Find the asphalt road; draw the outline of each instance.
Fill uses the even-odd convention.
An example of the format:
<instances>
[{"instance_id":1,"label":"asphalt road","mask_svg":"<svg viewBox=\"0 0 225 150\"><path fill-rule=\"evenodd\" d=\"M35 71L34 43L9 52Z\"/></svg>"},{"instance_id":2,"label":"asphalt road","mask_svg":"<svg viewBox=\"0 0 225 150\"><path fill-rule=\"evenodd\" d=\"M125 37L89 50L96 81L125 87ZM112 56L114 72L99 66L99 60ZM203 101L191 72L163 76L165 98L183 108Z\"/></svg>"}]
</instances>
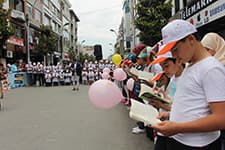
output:
<instances>
[{"instance_id":1,"label":"asphalt road","mask_svg":"<svg viewBox=\"0 0 225 150\"><path fill-rule=\"evenodd\" d=\"M88 86L81 86L80 91L72 91L70 87L52 87L48 88L44 87L31 87L16 89L9 91L3 100L3 108L0 112L0 149L3 150L152 150L153 143L147 138L145 134L139 135L135 135L131 133L131 129L136 126L135 122L128 117L128 110L121 104L114 108L109 110L101 110L96 108L89 102L87 94Z\"/></svg>"}]
</instances>

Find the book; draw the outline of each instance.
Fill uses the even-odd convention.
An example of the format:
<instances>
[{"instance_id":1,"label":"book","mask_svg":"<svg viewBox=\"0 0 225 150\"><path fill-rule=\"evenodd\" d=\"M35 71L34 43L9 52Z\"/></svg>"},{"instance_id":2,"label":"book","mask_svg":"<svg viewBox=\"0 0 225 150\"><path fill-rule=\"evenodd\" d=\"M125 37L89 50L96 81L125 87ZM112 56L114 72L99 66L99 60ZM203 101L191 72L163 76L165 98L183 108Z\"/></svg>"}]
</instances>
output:
<instances>
[{"instance_id":1,"label":"book","mask_svg":"<svg viewBox=\"0 0 225 150\"><path fill-rule=\"evenodd\" d=\"M160 114L159 113L156 108L153 107L153 106L141 103L133 99L131 99L131 106L129 114L130 118L135 119L133 120L141 121L148 125L151 125L156 124L162 122L156 117Z\"/></svg>"},{"instance_id":2,"label":"book","mask_svg":"<svg viewBox=\"0 0 225 150\"><path fill-rule=\"evenodd\" d=\"M158 100L163 103L166 104L170 104L170 101L169 101L165 99L164 100L163 94L158 94L153 91L153 89L145 84L142 83L141 85L140 94L139 92L139 97L146 100Z\"/></svg>"},{"instance_id":3,"label":"book","mask_svg":"<svg viewBox=\"0 0 225 150\"><path fill-rule=\"evenodd\" d=\"M134 75L138 77L138 79L147 81L151 80L154 76L153 73L150 73L145 71L137 70L137 69L133 67L129 70L129 74L130 72L133 76Z\"/></svg>"},{"instance_id":4,"label":"book","mask_svg":"<svg viewBox=\"0 0 225 150\"><path fill-rule=\"evenodd\" d=\"M152 79L154 77L153 73L151 73L144 71L138 71L138 78L142 80L148 81Z\"/></svg>"},{"instance_id":5,"label":"book","mask_svg":"<svg viewBox=\"0 0 225 150\"><path fill-rule=\"evenodd\" d=\"M133 75L134 75L138 77L139 73L138 72L140 71L133 67L128 71Z\"/></svg>"}]
</instances>

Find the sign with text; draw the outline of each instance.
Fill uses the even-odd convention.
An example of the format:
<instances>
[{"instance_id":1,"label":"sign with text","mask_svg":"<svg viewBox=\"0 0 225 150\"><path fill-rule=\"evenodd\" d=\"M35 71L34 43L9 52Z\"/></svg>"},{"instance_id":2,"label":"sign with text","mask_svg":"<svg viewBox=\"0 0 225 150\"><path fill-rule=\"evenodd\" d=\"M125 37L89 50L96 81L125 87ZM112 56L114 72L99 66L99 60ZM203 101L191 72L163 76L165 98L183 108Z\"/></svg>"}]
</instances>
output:
<instances>
[{"instance_id":1,"label":"sign with text","mask_svg":"<svg viewBox=\"0 0 225 150\"><path fill-rule=\"evenodd\" d=\"M193 15L198 12L210 5L214 2L218 1L216 0L198 0L191 5L187 7L186 7L182 10L181 11L181 18L185 20Z\"/></svg>"},{"instance_id":2,"label":"sign with text","mask_svg":"<svg viewBox=\"0 0 225 150\"><path fill-rule=\"evenodd\" d=\"M204 9L198 13L191 17L187 19L188 21L197 27L197 28L209 23L218 19L224 16L225 16L225 1L223 0L219 0L217 1Z\"/></svg>"}]
</instances>

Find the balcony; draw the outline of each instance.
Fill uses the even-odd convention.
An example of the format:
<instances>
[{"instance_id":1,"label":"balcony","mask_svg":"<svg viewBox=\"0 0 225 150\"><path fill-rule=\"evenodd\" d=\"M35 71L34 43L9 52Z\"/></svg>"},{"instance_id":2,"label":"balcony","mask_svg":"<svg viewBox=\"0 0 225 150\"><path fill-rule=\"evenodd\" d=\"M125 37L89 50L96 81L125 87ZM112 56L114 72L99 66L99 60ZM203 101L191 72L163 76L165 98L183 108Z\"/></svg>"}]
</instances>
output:
<instances>
[{"instance_id":1,"label":"balcony","mask_svg":"<svg viewBox=\"0 0 225 150\"><path fill-rule=\"evenodd\" d=\"M25 14L23 12L13 9L11 12L11 17L20 21L25 22Z\"/></svg>"}]
</instances>

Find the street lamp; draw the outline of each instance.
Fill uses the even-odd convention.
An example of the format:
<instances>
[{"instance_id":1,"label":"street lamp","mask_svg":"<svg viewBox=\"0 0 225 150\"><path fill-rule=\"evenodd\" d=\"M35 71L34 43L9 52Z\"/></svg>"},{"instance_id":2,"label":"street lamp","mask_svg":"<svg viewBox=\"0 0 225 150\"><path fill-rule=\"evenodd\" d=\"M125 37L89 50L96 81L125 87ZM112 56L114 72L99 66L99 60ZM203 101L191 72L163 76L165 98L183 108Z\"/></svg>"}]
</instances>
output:
<instances>
[{"instance_id":1,"label":"street lamp","mask_svg":"<svg viewBox=\"0 0 225 150\"><path fill-rule=\"evenodd\" d=\"M31 62L30 61L30 56L29 41L29 33L30 35L29 31L30 25L29 17L30 17L28 13L27 12L25 17L26 21L26 27L25 25L26 29L26 45L27 59L27 63ZM32 8L33 6L35 10L37 8L35 6L38 0L35 0L32 6Z\"/></svg>"},{"instance_id":2,"label":"street lamp","mask_svg":"<svg viewBox=\"0 0 225 150\"><path fill-rule=\"evenodd\" d=\"M85 41L84 39L81 43L81 44L85 43Z\"/></svg>"},{"instance_id":3,"label":"street lamp","mask_svg":"<svg viewBox=\"0 0 225 150\"><path fill-rule=\"evenodd\" d=\"M81 40L80 46L81 50L78 51L78 59L80 59L80 53L83 49L83 48L82 44L86 42L84 39L82 42Z\"/></svg>"},{"instance_id":4,"label":"street lamp","mask_svg":"<svg viewBox=\"0 0 225 150\"><path fill-rule=\"evenodd\" d=\"M26 44L27 58L27 65L30 61L30 55L29 42L29 33L30 23L29 18L29 14L26 14Z\"/></svg>"},{"instance_id":5,"label":"street lamp","mask_svg":"<svg viewBox=\"0 0 225 150\"><path fill-rule=\"evenodd\" d=\"M119 36L118 34L114 29L110 29L111 32L115 33L117 40L119 40L118 44L119 42L120 44L119 52L120 51L119 53L122 55L123 55L123 48L124 42L123 35L123 31L119 31ZM121 45L122 42L122 47ZM123 39L120 39L121 38Z\"/></svg>"},{"instance_id":6,"label":"street lamp","mask_svg":"<svg viewBox=\"0 0 225 150\"><path fill-rule=\"evenodd\" d=\"M115 33L116 37L118 37L118 36L117 32L113 29L110 29L111 32Z\"/></svg>"}]
</instances>

